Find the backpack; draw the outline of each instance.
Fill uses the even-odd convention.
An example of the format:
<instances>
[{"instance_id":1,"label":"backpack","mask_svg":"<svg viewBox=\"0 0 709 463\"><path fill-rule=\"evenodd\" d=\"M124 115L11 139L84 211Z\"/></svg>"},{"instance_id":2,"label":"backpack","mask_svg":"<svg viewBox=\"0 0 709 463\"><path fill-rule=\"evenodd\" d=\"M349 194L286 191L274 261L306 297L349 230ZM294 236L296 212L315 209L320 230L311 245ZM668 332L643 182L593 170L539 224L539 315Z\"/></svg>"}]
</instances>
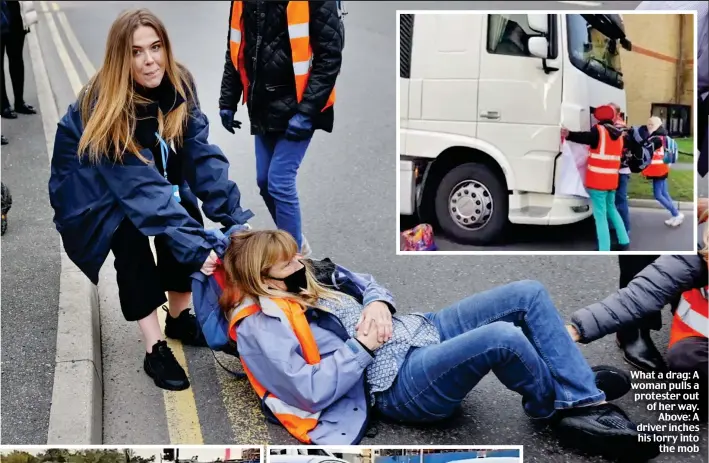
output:
<instances>
[{"instance_id":1,"label":"backpack","mask_svg":"<svg viewBox=\"0 0 709 463\"><path fill-rule=\"evenodd\" d=\"M675 140L668 136L665 136L665 146L663 162L666 164L673 164L677 162L678 156L678 146Z\"/></svg>"},{"instance_id":2,"label":"backpack","mask_svg":"<svg viewBox=\"0 0 709 463\"><path fill-rule=\"evenodd\" d=\"M400 243L400 251L436 251L437 247L434 240L433 230L430 224L420 224L412 229L401 232Z\"/></svg>"},{"instance_id":3,"label":"backpack","mask_svg":"<svg viewBox=\"0 0 709 463\"><path fill-rule=\"evenodd\" d=\"M625 146L627 149L627 163L632 173L640 173L650 165L654 151L651 138L644 139L640 133L639 128L635 127L631 127L626 133L625 142Z\"/></svg>"}]
</instances>

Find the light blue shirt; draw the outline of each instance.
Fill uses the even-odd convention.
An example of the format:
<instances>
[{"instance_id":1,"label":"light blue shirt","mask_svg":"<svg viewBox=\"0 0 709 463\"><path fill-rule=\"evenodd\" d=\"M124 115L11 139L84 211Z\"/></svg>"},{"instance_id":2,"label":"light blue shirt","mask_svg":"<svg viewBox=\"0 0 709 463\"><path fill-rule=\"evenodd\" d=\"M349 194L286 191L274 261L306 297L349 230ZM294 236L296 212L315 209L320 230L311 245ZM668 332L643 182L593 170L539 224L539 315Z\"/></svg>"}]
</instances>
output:
<instances>
[{"instance_id":1,"label":"light blue shirt","mask_svg":"<svg viewBox=\"0 0 709 463\"><path fill-rule=\"evenodd\" d=\"M675 2L667 1L646 1L637 6L636 10L655 10L696 11L698 28L697 33L697 40L698 42L696 62L698 79L698 88L701 96L704 100L709 92L709 57L707 53L707 49L709 41L709 19L708 15L709 9L709 2L705 1L679 1ZM629 38L632 43L632 37Z\"/></svg>"}]
</instances>

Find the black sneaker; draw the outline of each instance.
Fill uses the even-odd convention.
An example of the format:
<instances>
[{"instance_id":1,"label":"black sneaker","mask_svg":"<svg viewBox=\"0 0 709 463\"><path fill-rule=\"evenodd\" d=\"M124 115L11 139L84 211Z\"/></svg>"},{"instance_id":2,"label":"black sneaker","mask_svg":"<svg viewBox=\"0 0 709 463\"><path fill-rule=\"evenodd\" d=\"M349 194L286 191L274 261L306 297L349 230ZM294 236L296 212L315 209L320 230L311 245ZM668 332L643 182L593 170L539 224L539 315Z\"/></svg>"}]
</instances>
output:
<instances>
[{"instance_id":1,"label":"black sneaker","mask_svg":"<svg viewBox=\"0 0 709 463\"><path fill-rule=\"evenodd\" d=\"M1 140L1 144L3 145L7 145L9 142L9 140L3 135L0 136Z\"/></svg>"},{"instance_id":2,"label":"black sneaker","mask_svg":"<svg viewBox=\"0 0 709 463\"><path fill-rule=\"evenodd\" d=\"M178 363L171 350L167 345L166 341L159 341L154 345L151 353L146 353L144 364L144 370L154 381L155 385L163 389L174 391L180 391L189 388L190 383L182 366Z\"/></svg>"},{"instance_id":3,"label":"black sneaker","mask_svg":"<svg viewBox=\"0 0 709 463\"><path fill-rule=\"evenodd\" d=\"M163 306L163 310L167 311L165 330L165 334L168 338L179 340L185 345L189 345L197 347L206 347L207 344L196 317L191 313L189 309L183 311L177 318L173 318L169 313L167 306Z\"/></svg>"},{"instance_id":4,"label":"black sneaker","mask_svg":"<svg viewBox=\"0 0 709 463\"><path fill-rule=\"evenodd\" d=\"M562 443L591 454L600 455L613 460L617 459L624 462L644 462L660 455L658 443L639 442L639 433L635 424L629 418L622 409L613 404L606 403L599 405L577 408L559 411L560 418L555 427Z\"/></svg>"},{"instance_id":5,"label":"black sneaker","mask_svg":"<svg viewBox=\"0 0 709 463\"><path fill-rule=\"evenodd\" d=\"M631 388L631 379L629 374L624 370L610 366L600 365L591 367L595 374L595 382L597 387L605 393L607 401L615 400L625 395Z\"/></svg>"}]
</instances>

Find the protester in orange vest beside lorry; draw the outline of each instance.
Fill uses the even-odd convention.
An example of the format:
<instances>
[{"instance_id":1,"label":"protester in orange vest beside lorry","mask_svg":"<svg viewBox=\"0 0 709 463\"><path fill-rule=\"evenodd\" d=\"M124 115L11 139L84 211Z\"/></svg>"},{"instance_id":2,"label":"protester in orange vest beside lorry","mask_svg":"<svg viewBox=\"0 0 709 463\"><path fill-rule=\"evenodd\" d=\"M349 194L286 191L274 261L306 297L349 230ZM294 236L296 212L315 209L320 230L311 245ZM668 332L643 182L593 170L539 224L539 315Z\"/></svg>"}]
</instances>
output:
<instances>
[{"instance_id":1,"label":"protester in orange vest beside lorry","mask_svg":"<svg viewBox=\"0 0 709 463\"><path fill-rule=\"evenodd\" d=\"M618 458L641 455L652 459L659 451L656 444L639 442L636 426L622 409L610 403L630 390L630 380L626 372L609 367L591 368L569 335L545 287L537 281L519 281L476 294L436 312L398 314L392 295L369 275L354 273L326 259L319 261L302 259L291 236L281 230L237 232L230 236L223 260L222 290L219 303L248 379L264 405L263 410L269 419L280 423L295 437L306 444L355 445L365 436L371 415L374 411L393 421L418 424L433 423L451 417L471 390L491 371L507 388L520 394L523 410L531 419L551 425L567 444L593 453Z\"/></svg>"},{"instance_id":2,"label":"protester in orange vest beside lorry","mask_svg":"<svg viewBox=\"0 0 709 463\"><path fill-rule=\"evenodd\" d=\"M614 125L618 115L613 106L609 104L598 107L594 111L594 115L598 122L588 132L574 132L562 127L561 136L569 141L590 146L585 181L585 185L590 197L596 229L599 251L611 251L611 246L609 219L613 225L618 239L619 250L627 249L630 242L623 220L616 207L616 190L619 185L619 172L622 160L624 142L623 131Z\"/></svg>"},{"instance_id":3,"label":"protester in orange vest beside lorry","mask_svg":"<svg viewBox=\"0 0 709 463\"><path fill-rule=\"evenodd\" d=\"M232 133L241 123L233 120L240 101L247 105L251 128L251 134L255 136L256 174L259 190L277 227L291 234L304 255L310 254L310 248L302 232L301 214L296 185L297 172L316 129L332 133L334 121L335 83L341 67L343 40L339 13L336 1L304 2L231 1L226 56L219 100L220 116L226 130Z\"/></svg>"},{"instance_id":4,"label":"protester in orange vest beside lorry","mask_svg":"<svg viewBox=\"0 0 709 463\"><path fill-rule=\"evenodd\" d=\"M700 385L700 416L707 420L707 406L709 378L708 368L709 302L707 298L709 234L707 203L704 198L700 203L700 236L703 242L698 245L700 251L695 255L686 256L668 255L661 256L639 273L627 286L603 300L575 312L568 327L573 340L585 344L617 331L640 324L649 315L660 312L663 307L679 296L680 300L673 316L669 344L666 356L667 370L673 372L697 372L700 378L694 380Z\"/></svg>"},{"instance_id":5,"label":"protester in orange vest beside lorry","mask_svg":"<svg viewBox=\"0 0 709 463\"><path fill-rule=\"evenodd\" d=\"M664 162L665 152L665 141L668 134L659 117L654 116L649 118L646 126L649 134L649 140L652 142L654 150L651 163L642 173L647 179L651 179L653 184L653 193L656 200L666 209L671 213L672 217L666 220L665 224L674 227L681 225L684 219L684 215L676 209L668 190L669 165Z\"/></svg>"}]
</instances>

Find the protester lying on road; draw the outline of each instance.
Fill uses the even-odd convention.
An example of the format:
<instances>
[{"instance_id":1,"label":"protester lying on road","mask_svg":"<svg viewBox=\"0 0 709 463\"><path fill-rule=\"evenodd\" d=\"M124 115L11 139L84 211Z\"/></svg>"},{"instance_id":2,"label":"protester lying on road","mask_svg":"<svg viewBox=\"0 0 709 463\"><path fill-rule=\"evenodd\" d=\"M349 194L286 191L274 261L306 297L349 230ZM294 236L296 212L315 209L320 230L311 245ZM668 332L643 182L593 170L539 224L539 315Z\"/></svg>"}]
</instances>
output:
<instances>
[{"instance_id":1,"label":"protester lying on road","mask_svg":"<svg viewBox=\"0 0 709 463\"><path fill-rule=\"evenodd\" d=\"M240 193L236 184L228 179L229 163L219 148L208 143L208 121L200 109L194 81L189 72L174 59L164 24L146 9L125 11L114 22L109 32L104 62L58 125L51 165L49 192L55 223L62 237L66 253L94 284L98 283L99 271L110 250L114 254L121 309L127 321L138 321L146 346L144 369L158 387L177 391L189 387L188 378L163 339L155 309L169 300L165 334L186 344L205 345L202 333L188 306L191 295L191 274L201 269L209 275L217 262L213 247L219 240L205 230L196 199L190 189L203 201L202 209L207 217L227 228L244 225L254 214L240 207ZM148 236L155 236L157 267L149 243Z\"/></svg>"},{"instance_id":2,"label":"protester lying on road","mask_svg":"<svg viewBox=\"0 0 709 463\"><path fill-rule=\"evenodd\" d=\"M568 329L573 339L581 343L588 343L626 327L636 325L650 314L658 312L674 298L681 296L680 302L675 312L670 333L670 341L666 358L668 371L699 372L700 379L703 417L706 421L709 373L708 339L709 329L707 322L709 306L707 298L708 272L709 227L704 223L703 248L696 256L661 256L637 275L627 286L602 301L579 310L573 314ZM700 221L706 223L707 215L705 202Z\"/></svg>"},{"instance_id":3,"label":"protester lying on road","mask_svg":"<svg viewBox=\"0 0 709 463\"><path fill-rule=\"evenodd\" d=\"M371 406L388 419L410 423L431 423L449 417L481 379L492 370L505 386L521 395L523 408L530 418L554 423L573 445L614 455L627 451L654 454L656 448L637 443L636 427L621 409L607 402L627 393L629 380L617 384L618 371L600 367L595 374L567 333L564 324L544 287L536 281L520 281L474 295L436 313L396 315L392 295L370 276L353 273L326 260L319 262L301 260L293 237L282 231L252 231L233 234L223 260L226 277L220 304L230 322L230 331L252 385L271 413L301 442L321 444L358 443L366 429ZM589 437L584 431L593 428L595 437Z\"/></svg>"},{"instance_id":4,"label":"protester lying on road","mask_svg":"<svg viewBox=\"0 0 709 463\"><path fill-rule=\"evenodd\" d=\"M594 115L598 121L588 132L577 132L562 128L561 135L569 141L590 146L585 179L585 186L589 194L596 228L599 251L611 251L609 220L611 221L618 237L619 250L627 249L630 241L621 216L615 205L616 191L619 185L619 174L623 153L624 133L615 124L618 115L615 109L616 105L610 104L601 106L595 109Z\"/></svg>"}]
</instances>

